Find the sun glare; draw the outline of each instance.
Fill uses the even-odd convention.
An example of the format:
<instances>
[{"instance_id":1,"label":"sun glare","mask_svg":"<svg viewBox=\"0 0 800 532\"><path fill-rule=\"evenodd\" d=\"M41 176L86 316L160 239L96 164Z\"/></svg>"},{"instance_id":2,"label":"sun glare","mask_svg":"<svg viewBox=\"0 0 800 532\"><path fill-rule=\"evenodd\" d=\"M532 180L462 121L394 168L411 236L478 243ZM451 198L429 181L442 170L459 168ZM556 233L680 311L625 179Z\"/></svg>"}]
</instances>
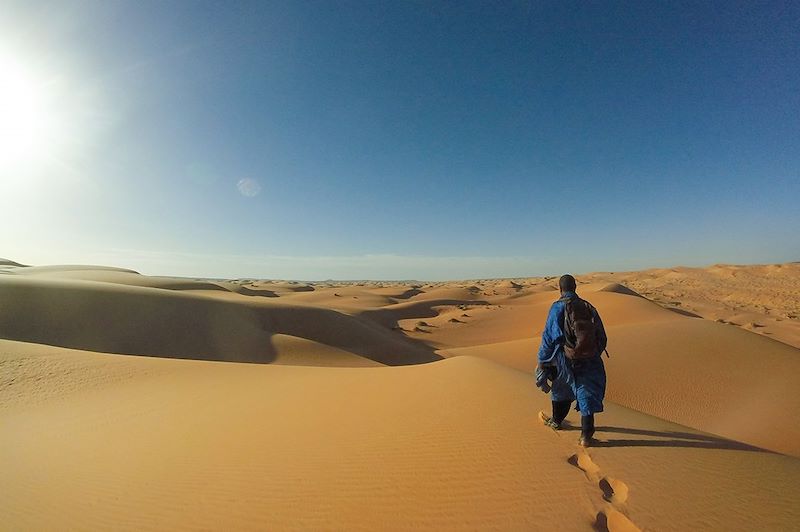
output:
<instances>
[{"instance_id":1,"label":"sun glare","mask_svg":"<svg viewBox=\"0 0 800 532\"><path fill-rule=\"evenodd\" d=\"M37 79L18 64L0 57L0 171L14 168L32 161L38 157L46 156L50 125L43 81Z\"/></svg>"}]
</instances>

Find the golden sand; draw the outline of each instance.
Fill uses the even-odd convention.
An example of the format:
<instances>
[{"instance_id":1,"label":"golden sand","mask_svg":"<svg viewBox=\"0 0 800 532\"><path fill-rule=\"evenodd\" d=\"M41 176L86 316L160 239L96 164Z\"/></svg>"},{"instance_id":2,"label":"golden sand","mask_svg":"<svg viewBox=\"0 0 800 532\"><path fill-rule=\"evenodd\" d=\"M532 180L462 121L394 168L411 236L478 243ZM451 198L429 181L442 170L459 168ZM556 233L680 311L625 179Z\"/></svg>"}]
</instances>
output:
<instances>
[{"instance_id":1,"label":"golden sand","mask_svg":"<svg viewBox=\"0 0 800 532\"><path fill-rule=\"evenodd\" d=\"M418 284L368 283L217 282L148 277L120 269L0 266L0 468L0 530L102 529L511 530L791 530L799 527L800 427L795 380L800 376L798 301L800 264L744 267L722 266L579 276L579 294L597 306L607 327L612 358L606 360L609 383L605 412L597 415L597 447L577 447L579 417L572 411L567 429L557 433L539 423L536 412L549 410L549 397L535 388L531 373L546 312L557 296L553 278Z\"/></svg>"}]
</instances>

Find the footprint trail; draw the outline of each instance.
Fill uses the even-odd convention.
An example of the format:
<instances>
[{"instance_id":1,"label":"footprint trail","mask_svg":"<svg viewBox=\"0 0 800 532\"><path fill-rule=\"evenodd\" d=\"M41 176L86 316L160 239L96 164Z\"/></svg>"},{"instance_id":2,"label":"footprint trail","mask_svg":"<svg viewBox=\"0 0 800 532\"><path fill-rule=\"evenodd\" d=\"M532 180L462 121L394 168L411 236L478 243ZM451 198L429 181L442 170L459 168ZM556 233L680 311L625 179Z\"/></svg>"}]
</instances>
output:
<instances>
[{"instance_id":1,"label":"footprint trail","mask_svg":"<svg viewBox=\"0 0 800 532\"><path fill-rule=\"evenodd\" d=\"M603 493L603 499L609 503L605 509L598 514L595 528L600 531L617 532L640 532L639 528L622 512L628 497L628 485L621 481L610 477L603 476L600 469L585 450L581 450L569 458L569 463L581 469L589 481L597 484Z\"/></svg>"},{"instance_id":2,"label":"footprint trail","mask_svg":"<svg viewBox=\"0 0 800 532\"><path fill-rule=\"evenodd\" d=\"M605 508L598 513L594 527L597 531L618 532L642 532L623 512L629 495L629 489L626 483L618 479L603 475L600 468L592 459L588 452L584 448L579 448L578 452L569 457L568 462L583 471L586 479L599 487L603 494L603 498L606 502ZM541 410L538 416L540 421L546 426L550 417ZM560 431L554 431L561 437Z\"/></svg>"}]
</instances>

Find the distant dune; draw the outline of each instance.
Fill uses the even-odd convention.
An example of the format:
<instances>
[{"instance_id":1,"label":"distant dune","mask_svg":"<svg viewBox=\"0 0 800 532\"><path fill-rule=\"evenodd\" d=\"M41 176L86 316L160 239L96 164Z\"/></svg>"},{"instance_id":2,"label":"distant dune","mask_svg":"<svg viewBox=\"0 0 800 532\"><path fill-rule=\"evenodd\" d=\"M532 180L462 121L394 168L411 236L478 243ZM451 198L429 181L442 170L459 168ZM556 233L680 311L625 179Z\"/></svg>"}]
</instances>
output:
<instances>
[{"instance_id":1,"label":"distant dune","mask_svg":"<svg viewBox=\"0 0 800 532\"><path fill-rule=\"evenodd\" d=\"M319 306L299 305L270 297L259 298L243 297L219 284L151 278L130 272L103 270L91 275L82 270L49 268L42 273L4 276L0 285L0 298L15 303L0 307L0 336L9 339L104 352L239 362L271 362L278 355L269 338L275 334L291 335L354 352L358 355L391 365L427 362L440 359L430 348L419 342L396 334L365 319Z\"/></svg>"},{"instance_id":2,"label":"distant dune","mask_svg":"<svg viewBox=\"0 0 800 532\"><path fill-rule=\"evenodd\" d=\"M6 259L0 258L0 267L5 266L20 267L24 267L25 265Z\"/></svg>"},{"instance_id":3,"label":"distant dune","mask_svg":"<svg viewBox=\"0 0 800 532\"><path fill-rule=\"evenodd\" d=\"M570 413L571 429L556 433L540 425L535 414L549 408L549 398L534 387L531 374L546 313L557 296L554 277L441 283L304 283L253 280L206 281L144 276L127 269L87 266L26 267L2 260L0 274L0 398L1 529L267 529L738 530L793 530L800 524L800 422L792 415L800 406L796 383L800 370L800 264L665 269L579 276L579 293L599 309L609 334L607 409L598 416L599 446L582 451L576 445L578 416Z\"/></svg>"}]
</instances>

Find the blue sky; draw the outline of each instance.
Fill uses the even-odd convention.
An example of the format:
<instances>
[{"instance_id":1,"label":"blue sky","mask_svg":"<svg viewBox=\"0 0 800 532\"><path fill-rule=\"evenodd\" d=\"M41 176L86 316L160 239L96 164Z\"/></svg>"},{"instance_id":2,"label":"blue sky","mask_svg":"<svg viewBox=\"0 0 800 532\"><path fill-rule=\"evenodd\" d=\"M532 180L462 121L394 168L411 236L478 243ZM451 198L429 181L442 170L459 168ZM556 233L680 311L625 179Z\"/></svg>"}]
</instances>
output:
<instances>
[{"instance_id":1,"label":"blue sky","mask_svg":"<svg viewBox=\"0 0 800 532\"><path fill-rule=\"evenodd\" d=\"M711 2L572 3L568 2L66 2L4 2L0 8L0 67L11 61L41 93L50 132L38 140L37 153L0 166L0 208L6 214L0 234L0 256L28 263L100 263L134 268L144 273L218 277L424 279L511 277L722 262L755 263L800 260L800 7L797 3Z\"/></svg>"}]
</instances>

